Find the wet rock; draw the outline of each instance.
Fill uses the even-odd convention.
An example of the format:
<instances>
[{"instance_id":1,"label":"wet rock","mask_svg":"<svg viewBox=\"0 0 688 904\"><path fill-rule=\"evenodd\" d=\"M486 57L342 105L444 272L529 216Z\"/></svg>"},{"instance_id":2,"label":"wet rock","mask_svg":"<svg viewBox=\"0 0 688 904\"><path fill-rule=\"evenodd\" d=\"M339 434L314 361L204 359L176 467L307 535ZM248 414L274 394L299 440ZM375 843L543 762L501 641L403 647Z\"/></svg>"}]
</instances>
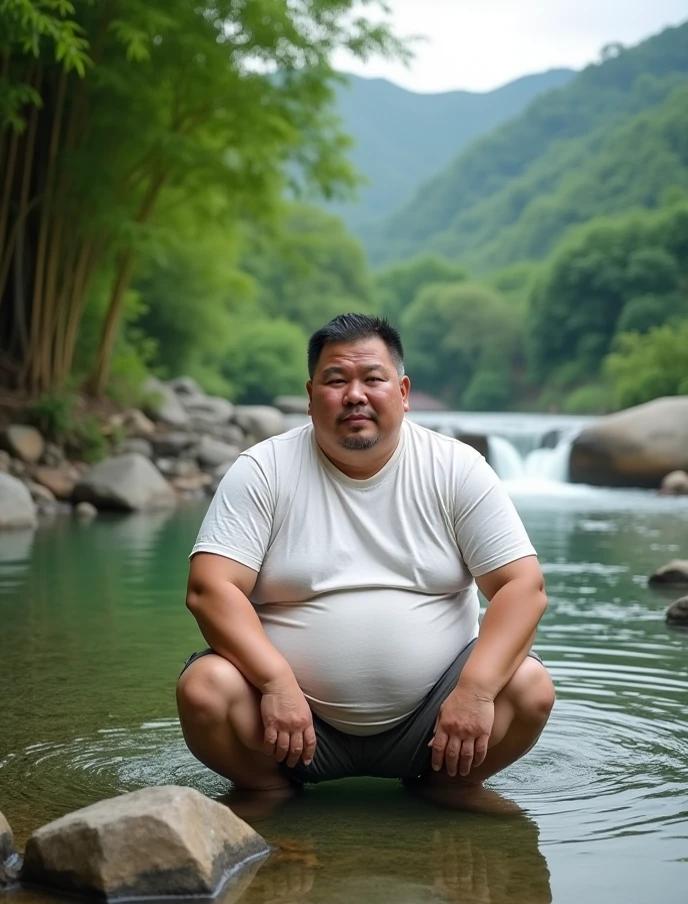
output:
<instances>
[{"instance_id":1,"label":"wet rock","mask_svg":"<svg viewBox=\"0 0 688 904\"><path fill-rule=\"evenodd\" d=\"M15 529L35 527L37 522L36 508L28 488L23 482L10 474L0 473L0 529Z\"/></svg>"},{"instance_id":2,"label":"wet rock","mask_svg":"<svg viewBox=\"0 0 688 904\"><path fill-rule=\"evenodd\" d=\"M76 483L81 475L77 469L69 465L65 465L60 467L55 467L41 466L35 469L33 476L34 481L42 486L47 488L53 494L55 498L66 501L71 499Z\"/></svg>"},{"instance_id":3,"label":"wet rock","mask_svg":"<svg viewBox=\"0 0 688 904\"><path fill-rule=\"evenodd\" d=\"M229 873L269 853L270 848L260 836L226 807L189 788L162 786L138 791L96 804L61 818L38 830L29 840L26 846L22 880L58 891L112 898L213 896Z\"/></svg>"},{"instance_id":4,"label":"wet rock","mask_svg":"<svg viewBox=\"0 0 688 904\"><path fill-rule=\"evenodd\" d=\"M672 603L667 610L665 615L667 624L674 627L688 628L688 596L679 599Z\"/></svg>"},{"instance_id":5,"label":"wet rock","mask_svg":"<svg viewBox=\"0 0 688 904\"><path fill-rule=\"evenodd\" d=\"M570 478L572 482L603 486L658 488L666 474L676 470L688 471L688 396L660 399L602 418L582 431L572 444Z\"/></svg>"},{"instance_id":6,"label":"wet rock","mask_svg":"<svg viewBox=\"0 0 688 904\"><path fill-rule=\"evenodd\" d=\"M131 453L110 458L98 464L82 477L75 487L73 497L75 502L89 501L99 509L113 509L133 511L146 511L165 508L175 505L176 498L172 489L151 461L141 455Z\"/></svg>"},{"instance_id":7,"label":"wet rock","mask_svg":"<svg viewBox=\"0 0 688 904\"><path fill-rule=\"evenodd\" d=\"M123 442L118 449L118 454L125 454L134 453L142 455L147 458L152 458L154 454L153 445L149 440L141 437L131 437Z\"/></svg>"},{"instance_id":8,"label":"wet rock","mask_svg":"<svg viewBox=\"0 0 688 904\"><path fill-rule=\"evenodd\" d=\"M190 433L184 432L172 432L165 434L159 434L152 438L152 443L155 457L175 457L180 455L190 448L194 442L194 437Z\"/></svg>"},{"instance_id":9,"label":"wet rock","mask_svg":"<svg viewBox=\"0 0 688 904\"><path fill-rule=\"evenodd\" d=\"M234 421L245 433L253 435L257 442L264 440L284 432L287 427L283 413L276 408L269 406L237 406L234 413Z\"/></svg>"},{"instance_id":10,"label":"wet rock","mask_svg":"<svg viewBox=\"0 0 688 904\"><path fill-rule=\"evenodd\" d=\"M688 560L672 560L659 568L649 577L649 585L653 587L659 587L688 586Z\"/></svg>"},{"instance_id":11,"label":"wet rock","mask_svg":"<svg viewBox=\"0 0 688 904\"><path fill-rule=\"evenodd\" d=\"M232 446L207 436L203 436L196 450L196 457L202 468L213 469L220 465L231 463L237 459L240 453L240 449L236 446Z\"/></svg>"},{"instance_id":12,"label":"wet rock","mask_svg":"<svg viewBox=\"0 0 688 904\"><path fill-rule=\"evenodd\" d=\"M44 452L45 442L40 432L32 426L15 424L6 428L2 435L2 446L14 457L28 464L33 464L39 461Z\"/></svg>"},{"instance_id":13,"label":"wet rock","mask_svg":"<svg viewBox=\"0 0 688 904\"><path fill-rule=\"evenodd\" d=\"M98 511L95 506L88 502L80 502L74 507L73 511L75 516L84 521L93 519L93 518L97 517Z\"/></svg>"},{"instance_id":14,"label":"wet rock","mask_svg":"<svg viewBox=\"0 0 688 904\"><path fill-rule=\"evenodd\" d=\"M20 866L20 858L14 846L13 833L4 815L0 811L0 889L6 888L15 884L17 880Z\"/></svg>"},{"instance_id":15,"label":"wet rock","mask_svg":"<svg viewBox=\"0 0 688 904\"><path fill-rule=\"evenodd\" d=\"M677 470L666 475L662 481L660 489L660 493L664 495L688 495L688 472L681 470Z\"/></svg>"},{"instance_id":16,"label":"wet rock","mask_svg":"<svg viewBox=\"0 0 688 904\"><path fill-rule=\"evenodd\" d=\"M185 427L189 425L190 419L174 390L156 378L150 377L144 385L143 389L146 396L145 413L155 421L159 421L174 427Z\"/></svg>"}]
</instances>

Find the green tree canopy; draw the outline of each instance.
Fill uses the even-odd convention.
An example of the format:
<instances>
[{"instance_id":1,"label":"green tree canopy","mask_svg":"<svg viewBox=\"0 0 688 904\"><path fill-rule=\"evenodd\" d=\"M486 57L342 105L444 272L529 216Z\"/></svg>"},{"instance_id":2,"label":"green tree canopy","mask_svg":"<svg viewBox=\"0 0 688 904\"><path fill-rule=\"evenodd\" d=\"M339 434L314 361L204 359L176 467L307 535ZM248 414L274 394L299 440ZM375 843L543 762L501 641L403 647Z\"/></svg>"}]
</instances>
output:
<instances>
[{"instance_id":1,"label":"green tree canopy","mask_svg":"<svg viewBox=\"0 0 688 904\"><path fill-rule=\"evenodd\" d=\"M643 403L661 396L688 395L688 320L664 324L651 330L648 334L625 333L618 338L616 350L605 360L605 371L611 380L616 402L621 407L627 407Z\"/></svg>"}]
</instances>

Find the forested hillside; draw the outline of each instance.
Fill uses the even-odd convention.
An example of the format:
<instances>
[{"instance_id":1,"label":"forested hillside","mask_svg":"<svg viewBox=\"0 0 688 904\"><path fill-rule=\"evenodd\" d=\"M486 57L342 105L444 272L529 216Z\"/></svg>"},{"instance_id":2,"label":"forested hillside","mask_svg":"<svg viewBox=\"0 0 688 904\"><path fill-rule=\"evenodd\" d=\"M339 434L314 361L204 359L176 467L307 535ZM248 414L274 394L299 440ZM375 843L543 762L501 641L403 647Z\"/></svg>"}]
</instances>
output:
<instances>
[{"instance_id":1,"label":"forested hillside","mask_svg":"<svg viewBox=\"0 0 688 904\"><path fill-rule=\"evenodd\" d=\"M348 83L337 88L336 106L345 130L354 140L351 158L366 183L361 186L355 203L338 204L331 207L355 231L397 209L411 198L420 184L443 167L472 140L488 132L517 115L537 96L568 83L575 74L570 69L559 69L520 78L493 91L482 93L455 91L432 94L416 94L384 80L348 76Z\"/></svg>"},{"instance_id":2,"label":"forested hillside","mask_svg":"<svg viewBox=\"0 0 688 904\"><path fill-rule=\"evenodd\" d=\"M600 63L587 68L567 86L535 100L521 116L474 143L438 176L419 188L411 202L391 217L368 241L372 258L378 262L399 259L427 250L444 254L478 270L490 270L516 261L543 259L571 225L602 215L620 213L638 205L655 208L667 188L688 186L688 147L685 136L688 123L688 24L667 30L634 48L609 48Z\"/></svg>"}]
</instances>

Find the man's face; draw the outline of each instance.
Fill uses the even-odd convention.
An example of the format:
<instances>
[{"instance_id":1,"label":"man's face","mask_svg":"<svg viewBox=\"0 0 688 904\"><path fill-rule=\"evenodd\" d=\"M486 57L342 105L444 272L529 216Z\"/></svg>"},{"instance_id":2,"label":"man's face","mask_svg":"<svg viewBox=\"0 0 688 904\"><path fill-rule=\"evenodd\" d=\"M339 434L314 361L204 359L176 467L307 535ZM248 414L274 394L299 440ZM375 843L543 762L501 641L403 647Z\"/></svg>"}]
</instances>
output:
<instances>
[{"instance_id":1,"label":"man's face","mask_svg":"<svg viewBox=\"0 0 688 904\"><path fill-rule=\"evenodd\" d=\"M408 406L409 379L405 376L400 378L387 346L381 339L373 338L350 343L329 343L323 349L312 380L307 385L310 402L309 410L319 444L328 455L337 451L360 452L374 448L380 443L396 445L400 426Z\"/></svg>"}]
</instances>

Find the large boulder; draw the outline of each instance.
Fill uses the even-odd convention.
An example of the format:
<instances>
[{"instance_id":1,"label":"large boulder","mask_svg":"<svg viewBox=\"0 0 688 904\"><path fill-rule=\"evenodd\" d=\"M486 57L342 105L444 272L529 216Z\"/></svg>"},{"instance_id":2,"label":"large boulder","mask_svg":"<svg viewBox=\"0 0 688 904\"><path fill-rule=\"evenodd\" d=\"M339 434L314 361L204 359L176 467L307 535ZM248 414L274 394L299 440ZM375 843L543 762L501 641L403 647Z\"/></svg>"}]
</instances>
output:
<instances>
[{"instance_id":1,"label":"large boulder","mask_svg":"<svg viewBox=\"0 0 688 904\"><path fill-rule=\"evenodd\" d=\"M570 466L570 478L572 482L603 486L657 488L668 473L678 470L688 470L688 396L659 399L600 419L582 431L572 444Z\"/></svg>"},{"instance_id":2,"label":"large boulder","mask_svg":"<svg viewBox=\"0 0 688 904\"><path fill-rule=\"evenodd\" d=\"M660 493L664 495L688 495L688 474L684 471L678 470L667 474L662 481L660 489Z\"/></svg>"},{"instance_id":3,"label":"large boulder","mask_svg":"<svg viewBox=\"0 0 688 904\"><path fill-rule=\"evenodd\" d=\"M36 428L27 425L15 424L7 427L1 435L2 446L13 456L28 464L33 464L39 461L45 449L45 442L41 434Z\"/></svg>"},{"instance_id":4,"label":"large boulder","mask_svg":"<svg viewBox=\"0 0 688 904\"><path fill-rule=\"evenodd\" d=\"M190 418L173 389L156 378L149 377L143 388L146 399L144 407L145 413L155 421L159 421L176 428L186 428L190 423Z\"/></svg>"},{"instance_id":5,"label":"large boulder","mask_svg":"<svg viewBox=\"0 0 688 904\"><path fill-rule=\"evenodd\" d=\"M677 600L668 607L665 615L667 624L673 627L679 627L688 629L688 595Z\"/></svg>"},{"instance_id":6,"label":"large boulder","mask_svg":"<svg viewBox=\"0 0 688 904\"><path fill-rule=\"evenodd\" d=\"M208 897L216 894L230 873L270 853L270 848L262 838L227 807L209 799L197 791L187 787L161 786L137 791L84 808L42 827L27 842L21 880L58 891L109 899L118 898Z\"/></svg>"},{"instance_id":7,"label":"large boulder","mask_svg":"<svg viewBox=\"0 0 688 904\"><path fill-rule=\"evenodd\" d=\"M28 488L22 481L7 473L0 472L0 529L18 529L36 526L37 520L36 508Z\"/></svg>"},{"instance_id":8,"label":"large boulder","mask_svg":"<svg viewBox=\"0 0 688 904\"><path fill-rule=\"evenodd\" d=\"M261 441L284 432L287 427L283 413L276 408L269 406L257 406L237 406L234 413L234 422L246 433L253 435L257 441Z\"/></svg>"},{"instance_id":9,"label":"large boulder","mask_svg":"<svg viewBox=\"0 0 688 904\"><path fill-rule=\"evenodd\" d=\"M21 863L20 858L14 846L13 833L4 815L0 811L0 890L11 886L16 883Z\"/></svg>"},{"instance_id":10,"label":"large boulder","mask_svg":"<svg viewBox=\"0 0 688 904\"><path fill-rule=\"evenodd\" d=\"M170 507L175 504L176 498L172 489L151 461L139 454L131 453L110 458L98 464L82 477L75 487L73 495L74 502L88 501L100 509L112 509L132 511L146 511Z\"/></svg>"},{"instance_id":11,"label":"large boulder","mask_svg":"<svg viewBox=\"0 0 688 904\"><path fill-rule=\"evenodd\" d=\"M667 563L656 570L649 578L648 584L653 587L673 587L688 586L688 560L672 560Z\"/></svg>"}]
</instances>

